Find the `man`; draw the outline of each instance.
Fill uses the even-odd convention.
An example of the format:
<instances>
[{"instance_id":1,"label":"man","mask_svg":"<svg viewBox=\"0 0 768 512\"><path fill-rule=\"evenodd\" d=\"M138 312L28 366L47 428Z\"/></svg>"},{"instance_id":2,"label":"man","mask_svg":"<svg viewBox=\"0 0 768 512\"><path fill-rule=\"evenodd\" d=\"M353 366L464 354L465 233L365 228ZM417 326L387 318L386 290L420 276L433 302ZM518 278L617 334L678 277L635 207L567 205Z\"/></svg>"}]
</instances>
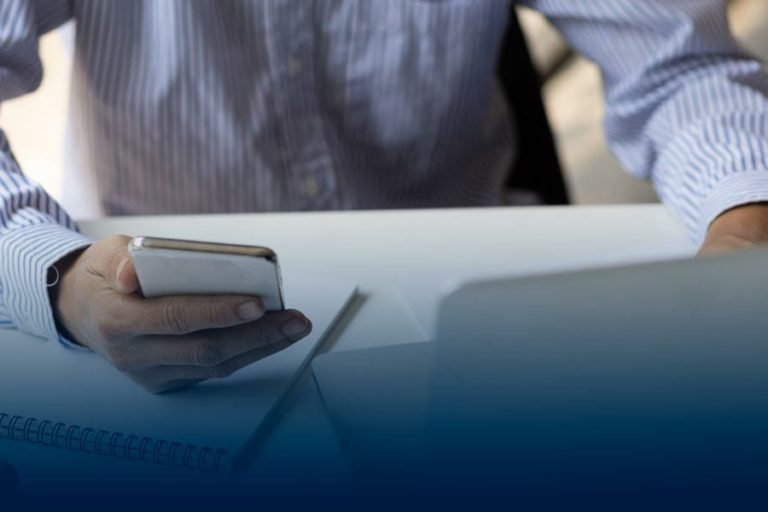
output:
<instances>
[{"instance_id":1,"label":"man","mask_svg":"<svg viewBox=\"0 0 768 512\"><path fill-rule=\"evenodd\" d=\"M0 100L34 90L41 77L37 37L74 17L78 35L74 71L75 114L85 141L87 169L96 175L101 203L108 214L173 213L497 205L515 148L511 118L493 79L498 46L507 20L509 2L493 0L0 0ZM683 217L704 252L762 244L768 236L768 167L768 71L738 48L727 28L724 0L527 0L519 2L547 15L575 47L602 67L607 97L606 133L616 154L633 174L651 179L664 202ZM143 300L122 236L94 242L76 233L72 220L36 185L23 177L3 137L0 164L0 323L96 351L151 391L163 391L228 374L305 335L311 326L298 311L265 316L258 297L177 297Z\"/></svg>"}]
</instances>

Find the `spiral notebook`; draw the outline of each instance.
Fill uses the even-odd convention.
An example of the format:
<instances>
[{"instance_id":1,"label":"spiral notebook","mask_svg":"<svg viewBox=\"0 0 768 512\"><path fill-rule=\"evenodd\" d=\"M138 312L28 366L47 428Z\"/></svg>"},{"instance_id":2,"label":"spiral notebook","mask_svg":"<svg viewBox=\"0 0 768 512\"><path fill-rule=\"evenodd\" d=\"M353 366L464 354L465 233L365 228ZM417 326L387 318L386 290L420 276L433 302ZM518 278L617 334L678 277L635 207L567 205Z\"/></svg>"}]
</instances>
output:
<instances>
[{"instance_id":1,"label":"spiral notebook","mask_svg":"<svg viewBox=\"0 0 768 512\"><path fill-rule=\"evenodd\" d=\"M10 439L96 454L203 470L228 471L260 441L271 416L304 369L353 296L356 288L354 284L344 281L285 274L285 290L287 306L303 310L313 323L313 333L283 352L258 362L225 379L207 381L187 390L167 395L152 395L119 373L95 354L68 350L12 330L0 330L0 438Z\"/></svg>"}]
</instances>

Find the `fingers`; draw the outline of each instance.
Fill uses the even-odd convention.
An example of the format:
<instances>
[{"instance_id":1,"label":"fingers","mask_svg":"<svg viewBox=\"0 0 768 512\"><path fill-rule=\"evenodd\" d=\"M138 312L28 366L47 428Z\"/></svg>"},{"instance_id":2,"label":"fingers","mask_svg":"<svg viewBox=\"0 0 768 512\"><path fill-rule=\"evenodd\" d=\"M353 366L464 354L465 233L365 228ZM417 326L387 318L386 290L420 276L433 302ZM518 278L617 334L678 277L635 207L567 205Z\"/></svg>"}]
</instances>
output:
<instances>
[{"instance_id":1,"label":"fingers","mask_svg":"<svg viewBox=\"0 0 768 512\"><path fill-rule=\"evenodd\" d=\"M212 367L190 366L164 366L152 368L139 373L135 378L146 388L155 393L163 393L185 388L205 380L226 378L238 371L260 360L270 356L287 348L294 344L294 340L283 340L266 346L258 348Z\"/></svg>"},{"instance_id":2,"label":"fingers","mask_svg":"<svg viewBox=\"0 0 768 512\"><path fill-rule=\"evenodd\" d=\"M232 359L252 351L283 342L293 343L305 337L311 329L311 324L301 313L291 311L271 314L258 321L248 325L222 331L202 333L189 338L162 338L146 341L148 352L153 353L152 360L155 365L172 366L192 366L210 368L218 366Z\"/></svg>"},{"instance_id":3,"label":"fingers","mask_svg":"<svg viewBox=\"0 0 768 512\"><path fill-rule=\"evenodd\" d=\"M263 324L256 328L253 324L216 332L202 333L185 338L157 337L132 344L132 351L124 353L133 355L112 362L124 371L135 381L153 393L163 393L185 388L207 379L228 377L237 371L255 362L287 348L311 332L311 323L297 311L271 314L256 324ZM296 335L296 329L303 324L303 331ZM162 360L169 364L155 364ZM150 359L156 363L147 364ZM194 364L183 364L190 361ZM222 348L211 349L218 346Z\"/></svg>"},{"instance_id":4,"label":"fingers","mask_svg":"<svg viewBox=\"0 0 768 512\"><path fill-rule=\"evenodd\" d=\"M160 366L168 366L214 368L250 352L266 348L265 355L286 347L268 347L284 344L288 346L306 336L311 330L311 324L305 316L295 310L270 314L255 322L227 329L206 331L181 337L171 336L150 336L115 347L111 355L113 364L124 371L130 372ZM204 373L191 375L189 378L197 378ZM233 371L240 368L236 362L232 362L236 367Z\"/></svg>"},{"instance_id":5,"label":"fingers","mask_svg":"<svg viewBox=\"0 0 768 512\"><path fill-rule=\"evenodd\" d=\"M122 329L125 333L133 336L156 335L183 335L203 330L228 328L260 319L265 313L264 305L260 298L254 297L212 295L210 296L181 296L144 299L136 296L126 300L121 308L123 317L130 321L122 323Z\"/></svg>"}]
</instances>

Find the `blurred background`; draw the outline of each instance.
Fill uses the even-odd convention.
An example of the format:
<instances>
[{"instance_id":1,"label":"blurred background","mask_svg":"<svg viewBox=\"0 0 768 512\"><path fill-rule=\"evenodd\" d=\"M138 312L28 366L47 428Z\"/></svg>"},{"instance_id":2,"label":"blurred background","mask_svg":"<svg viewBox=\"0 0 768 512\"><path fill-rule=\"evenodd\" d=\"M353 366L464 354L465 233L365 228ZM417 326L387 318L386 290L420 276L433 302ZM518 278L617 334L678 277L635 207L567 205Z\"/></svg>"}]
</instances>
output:
<instances>
[{"instance_id":1,"label":"blurred background","mask_svg":"<svg viewBox=\"0 0 768 512\"><path fill-rule=\"evenodd\" d=\"M544 94L550 119L557 138L558 148L574 202L581 204L655 202L656 197L649 185L626 174L606 148L601 128L603 109L599 73L593 65L573 54L543 18L532 12L521 9L521 15L534 59L545 82ZM69 24L41 39L41 54L45 69L45 78L38 92L3 104L0 110L0 124L7 132L16 155L26 173L41 183L57 200L63 197L64 187L78 187L78 183L65 180L64 175L80 174L72 168L75 164L69 148L73 142L67 133L69 82L74 31L73 25ZM763 60L768 61L768 0L730 0L731 25L743 45ZM68 204L65 200L63 205L81 217L95 214L80 204ZM77 195L70 190L66 195L71 203Z\"/></svg>"}]
</instances>

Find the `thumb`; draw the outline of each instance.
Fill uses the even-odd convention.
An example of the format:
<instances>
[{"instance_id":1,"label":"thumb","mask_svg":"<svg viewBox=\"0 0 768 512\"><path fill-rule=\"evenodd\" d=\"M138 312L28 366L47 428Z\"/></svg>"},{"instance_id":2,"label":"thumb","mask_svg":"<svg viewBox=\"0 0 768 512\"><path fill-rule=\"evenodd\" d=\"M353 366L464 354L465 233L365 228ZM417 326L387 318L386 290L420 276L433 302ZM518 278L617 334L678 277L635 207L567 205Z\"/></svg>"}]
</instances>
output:
<instances>
[{"instance_id":1,"label":"thumb","mask_svg":"<svg viewBox=\"0 0 768 512\"><path fill-rule=\"evenodd\" d=\"M128 253L127 246L131 238L123 236L114 236L99 242L103 249L102 256L103 266L100 273L106 280L110 288L120 293L127 294L131 294L139 291L139 283L134 265Z\"/></svg>"},{"instance_id":2,"label":"thumb","mask_svg":"<svg viewBox=\"0 0 768 512\"><path fill-rule=\"evenodd\" d=\"M115 290L125 294L129 294L137 292L139 289L139 283L133 262L133 261L127 256L120 260L115 271L113 287Z\"/></svg>"}]
</instances>

